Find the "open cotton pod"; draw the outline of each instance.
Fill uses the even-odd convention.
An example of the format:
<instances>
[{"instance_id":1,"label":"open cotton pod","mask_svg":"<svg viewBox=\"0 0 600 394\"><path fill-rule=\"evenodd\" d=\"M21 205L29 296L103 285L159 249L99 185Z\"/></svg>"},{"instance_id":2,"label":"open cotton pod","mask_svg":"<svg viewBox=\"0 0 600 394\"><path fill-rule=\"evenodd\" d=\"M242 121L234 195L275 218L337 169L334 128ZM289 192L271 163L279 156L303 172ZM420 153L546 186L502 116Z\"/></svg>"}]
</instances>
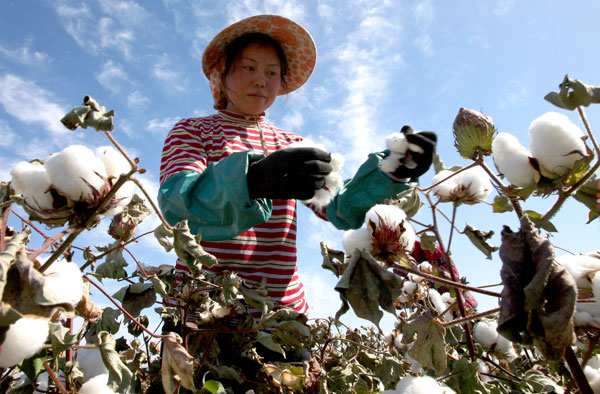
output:
<instances>
[{"instance_id":1,"label":"open cotton pod","mask_svg":"<svg viewBox=\"0 0 600 394\"><path fill-rule=\"evenodd\" d=\"M48 321L44 319L28 318L23 317L9 326L8 330L5 335L5 338L1 345L0 364L0 368L7 368L15 365L19 363L23 360L31 357L39 352L45 343L49 332L49 325Z\"/></svg>"}]
</instances>

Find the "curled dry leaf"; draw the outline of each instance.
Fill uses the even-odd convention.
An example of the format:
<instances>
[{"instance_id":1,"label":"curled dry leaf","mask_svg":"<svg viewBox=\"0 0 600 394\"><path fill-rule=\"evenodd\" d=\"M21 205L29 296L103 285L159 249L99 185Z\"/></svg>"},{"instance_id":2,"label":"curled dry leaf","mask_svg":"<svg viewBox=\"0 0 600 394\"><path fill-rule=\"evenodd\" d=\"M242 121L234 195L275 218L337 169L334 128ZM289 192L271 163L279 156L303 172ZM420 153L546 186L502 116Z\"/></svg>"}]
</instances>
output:
<instances>
[{"instance_id":1,"label":"curled dry leaf","mask_svg":"<svg viewBox=\"0 0 600 394\"><path fill-rule=\"evenodd\" d=\"M169 332L163 340L164 348L161 369L161 375L163 386L165 393L170 394L177 393L180 384L187 389L196 392L194 381L194 359L182 345L182 338L177 334L173 332Z\"/></svg>"},{"instance_id":2,"label":"curled dry leaf","mask_svg":"<svg viewBox=\"0 0 600 394\"><path fill-rule=\"evenodd\" d=\"M82 317L87 320L95 320L99 319L102 315L103 311L91 300L90 295L90 282L84 279L83 294L82 298L79 302L75 307L75 311L78 316Z\"/></svg>"},{"instance_id":3,"label":"curled dry leaf","mask_svg":"<svg viewBox=\"0 0 600 394\"><path fill-rule=\"evenodd\" d=\"M534 341L546 358L556 360L563 356L565 348L571 345L575 339L573 318L577 294L577 288L574 280L566 270L555 261L553 248L549 240L542 236L526 214L521 218L521 230L515 234L506 225L502 232L502 244L500 248L500 256L503 263L501 275L504 284L500 306L498 332L514 342L527 343Z\"/></svg>"},{"instance_id":4,"label":"curled dry leaf","mask_svg":"<svg viewBox=\"0 0 600 394\"><path fill-rule=\"evenodd\" d=\"M272 364L264 364L264 368L268 375L272 378L274 383L276 387L287 386L294 386L302 381L303 375L297 375L293 374L290 370L286 368L282 369Z\"/></svg>"}]
</instances>

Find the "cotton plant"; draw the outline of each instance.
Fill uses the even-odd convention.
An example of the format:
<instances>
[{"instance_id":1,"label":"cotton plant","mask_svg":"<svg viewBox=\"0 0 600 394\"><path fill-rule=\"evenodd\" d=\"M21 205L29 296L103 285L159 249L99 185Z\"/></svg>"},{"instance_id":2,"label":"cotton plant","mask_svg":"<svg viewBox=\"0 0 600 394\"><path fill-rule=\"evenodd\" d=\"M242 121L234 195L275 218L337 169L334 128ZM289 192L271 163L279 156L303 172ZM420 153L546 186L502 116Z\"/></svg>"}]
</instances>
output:
<instances>
[{"instance_id":1,"label":"cotton plant","mask_svg":"<svg viewBox=\"0 0 600 394\"><path fill-rule=\"evenodd\" d=\"M515 360L518 356L515 351L512 342L497 332L498 325L496 320L481 320L475 324L473 332L474 338L485 349L493 350L495 354L510 361L508 362Z\"/></svg>"},{"instance_id":2,"label":"cotton plant","mask_svg":"<svg viewBox=\"0 0 600 394\"><path fill-rule=\"evenodd\" d=\"M37 318L22 317L8 327L8 329L1 344L0 361L0 368L6 368L11 367L19 363L23 360L31 357L39 352L45 343L49 332L49 323L47 319Z\"/></svg>"},{"instance_id":3,"label":"cotton plant","mask_svg":"<svg viewBox=\"0 0 600 394\"><path fill-rule=\"evenodd\" d=\"M325 178L325 187L316 190L313 198L302 201L306 204L311 204L319 207L323 207L329 204L342 187L344 182L340 172L344 164L345 160L344 156L339 153L330 153L331 159L330 163L332 170ZM310 139L306 138L301 141L295 142L289 145L288 148L313 147L324 151L328 151L323 144L317 143Z\"/></svg>"},{"instance_id":4,"label":"cotton plant","mask_svg":"<svg viewBox=\"0 0 600 394\"><path fill-rule=\"evenodd\" d=\"M129 173L131 168L127 160L111 146L98 147L95 152L82 145L71 145L59 152L51 154L44 161L19 162L11 170L11 187L22 199L22 203L33 219L49 224L59 224L77 219L86 210L81 208L93 209L113 187L120 175ZM135 186L133 182L127 181L117 191L111 200L100 213L107 217L120 213L131 200Z\"/></svg>"},{"instance_id":5,"label":"cotton plant","mask_svg":"<svg viewBox=\"0 0 600 394\"><path fill-rule=\"evenodd\" d=\"M395 205L377 204L367 211L365 218L365 225L358 229L349 230L344 233L342 242L346 255L350 257L363 250L370 252L373 256L383 262L391 263L406 261L406 256L412 252L416 238L416 234L412 226L408 221L406 214L402 209Z\"/></svg>"},{"instance_id":6,"label":"cotton plant","mask_svg":"<svg viewBox=\"0 0 600 394\"><path fill-rule=\"evenodd\" d=\"M520 142L516 137L509 133L502 132L497 135L492 144L492 157L498 171L513 185L518 187L525 188L536 184L540 178L539 174L532 165L530 158L531 154Z\"/></svg>"},{"instance_id":7,"label":"cotton plant","mask_svg":"<svg viewBox=\"0 0 600 394\"><path fill-rule=\"evenodd\" d=\"M469 204L475 204L486 200L493 189L489 176L481 166L474 166L462 171L456 172L447 169L439 171L432 179L432 192L439 197L441 202L457 202Z\"/></svg>"},{"instance_id":8,"label":"cotton plant","mask_svg":"<svg viewBox=\"0 0 600 394\"><path fill-rule=\"evenodd\" d=\"M589 255L562 255L556 257L556 261L565 268L574 279L577 286L580 299L588 299L595 302L577 302L573 320L576 326L583 327L591 327L600 328L600 273L600 260L597 256Z\"/></svg>"},{"instance_id":9,"label":"cotton plant","mask_svg":"<svg viewBox=\"0 0 600 394\"><path fill-rule=\"evenodd\" d=\"M417 376L407 375L398 382L395 389L382 391L381 394L457 394L454 390L440 383L435 379L429 376Z\"/></svg>"}]
</instances>

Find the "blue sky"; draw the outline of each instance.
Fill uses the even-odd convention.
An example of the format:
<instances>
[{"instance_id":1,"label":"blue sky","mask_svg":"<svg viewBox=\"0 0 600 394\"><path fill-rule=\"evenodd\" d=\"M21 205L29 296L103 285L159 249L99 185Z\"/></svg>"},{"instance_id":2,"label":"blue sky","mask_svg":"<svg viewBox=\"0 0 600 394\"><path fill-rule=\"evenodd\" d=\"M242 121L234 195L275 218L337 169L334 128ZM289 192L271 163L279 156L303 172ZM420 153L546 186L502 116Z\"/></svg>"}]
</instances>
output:
<instances>
[{"instance_id":1,"label":"blue sky","mask_svg":"<svg viewBox=\"0 0 600 394\"><path fill-rule=\"evenodd\" d=\"M138 156L147 172L141 177L154 196L157 190L160 153L167 131L178 119L214 113L207 81L201 71L201 54L208 41L226 25L253 14L270 13L287 16L303 24L313 34L319 54L316 69L308 83L292 95L278 100L266 114L273 123L325 144L329 151L345 154L344 176L351 176L369 152L383 150L385 136L407 124L417 129L437 131L439 138L438 152L447 165L467 164L453 147L452 123L460 106L480 110L493 117L499 130L509 132L528 146L527 128L533 119L555 108L542 98L559 85L565 74L600 86L600 49L594 29L600 9L597 1L382 1L378 0L293 2L270 0L214 2L169 0L141 2L115 0L83 1L4 1L0 15L0 150L0 180L10 180L9 171L18 161L42 158L73 143L94 147L108 143L104 136L89 130L68 131L58 120L88 94L116 113L114 137L134 156ZM299 217L299 266L312 307L311 318L333 315L339 306L332 275L320 268L319 241L326 240L331 247L341 248L341 233L302 208ZM576 253L597 250L600 232L597 221L585 226L587 211L574 202L561 211L554 221L560 232L552 237L556 245ZM487 260L475 247L458 238L453 241L453 255L461 274L477 285L499 283L499 259ZM494 215L487 205L459 209L459 229L467 222L478 228L497 232L491 242L498 244L503 223L518 228L515 214ZM150 240L142 243L135 254L148 264L164 264L173 261ZM105 244L110 240L100 231L87 233L81 243ZM527 208L543 212L553 200L529 201ZM586 109L592 127L600 123L597 107ZM423 209L417 219L431 223L430 210ZM422 186L430 185L432 170L421 179ZM353 325L367 323L349 316L344 320ZM482 308L495 306L492 300L481 299ZM581 125L575 113L559 110ZM152 217L144 226L149 230L158 222Z\"/></svg>"}]
</instances>

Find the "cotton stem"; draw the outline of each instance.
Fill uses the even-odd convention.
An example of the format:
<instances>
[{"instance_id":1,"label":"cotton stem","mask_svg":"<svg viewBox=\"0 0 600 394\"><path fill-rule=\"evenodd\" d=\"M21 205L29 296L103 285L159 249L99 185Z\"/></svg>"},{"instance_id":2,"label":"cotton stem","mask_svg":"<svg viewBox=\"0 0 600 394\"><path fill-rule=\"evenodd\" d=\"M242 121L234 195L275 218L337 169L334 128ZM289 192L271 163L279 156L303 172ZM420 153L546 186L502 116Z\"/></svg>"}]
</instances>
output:
<instances>
[{"instance_id":1,"label":"cotton stem","mask_svg":"<svg viewBox=\"0 0 600 394\"><path fill-rule=\"evenodd\" d=\"M139 188L146 197L146 198L151 205L157 215L163 224L167 229L172 229L172 227L166 220L162 215L160 210L155 204L141 183L137 178L132 177L131 179Z\"/></svg>"},{"instance_id":2,"label":"cotton stem","mask_svg":"<svg viewBox=\"0 0 600 394\"><path fill-rule=\"evenodd\" d=\"M500 308L494 308L494 309L471 315L464 318L457 319L447 322L436 321L438 325L445 327L449 327L453 326L474 320L496 313L500 311Z\"/></svg>"},{"instance_id":3,"label":"cotton stem","mask_svg":"<svg viewBox=\"0 0 600 394\"><path fill-rule=\"evenodd\" d=\"M48 360L44 360L43 364L51 379L53 380L61 394L69 394L66 389L65 389L56 375L52 369L48 364Z\"/></svg>"},{"instance_id":4,"label":"cotton stem","mask_svg":"<svg viewBox=\"0 0 600 394\"><path fill-rule=\"evenodd\" d=\"M590 138L590 142L591 141L597 156L600 156L600 148L597 144L595 137L588 122L587 117L585 114L584 110L581 106L577 106L577 110L584 125L587 133Z\"/></svg>"},{"instance_id":5,"label":"cotton stem","mask_svg":"<svg viewBox=\"0 0 600 394\"><path fill-rule=\"evenodd\" d=\"M507 195L519 219L520 220L523 215L523 211L521 206L517 198L512 196L508 196L507 188L499 178L494 173L487 165L482 157L478 159L478 164L484 169L491 179L503 193L505 195Z\"/></svg>"},{"instance_id":6,"label":"cotton stem","mask_svg":"<svg viewBox=\"0 0 600 394\"><path fill-rule=\"evenodd\" d=\"M574 352L570 346L566 346L565 351L565 359L568 365L570 371L573 378L577 384L582 394L593 394L593 391L586 378Z\"/></svg>"}]
</instances>

